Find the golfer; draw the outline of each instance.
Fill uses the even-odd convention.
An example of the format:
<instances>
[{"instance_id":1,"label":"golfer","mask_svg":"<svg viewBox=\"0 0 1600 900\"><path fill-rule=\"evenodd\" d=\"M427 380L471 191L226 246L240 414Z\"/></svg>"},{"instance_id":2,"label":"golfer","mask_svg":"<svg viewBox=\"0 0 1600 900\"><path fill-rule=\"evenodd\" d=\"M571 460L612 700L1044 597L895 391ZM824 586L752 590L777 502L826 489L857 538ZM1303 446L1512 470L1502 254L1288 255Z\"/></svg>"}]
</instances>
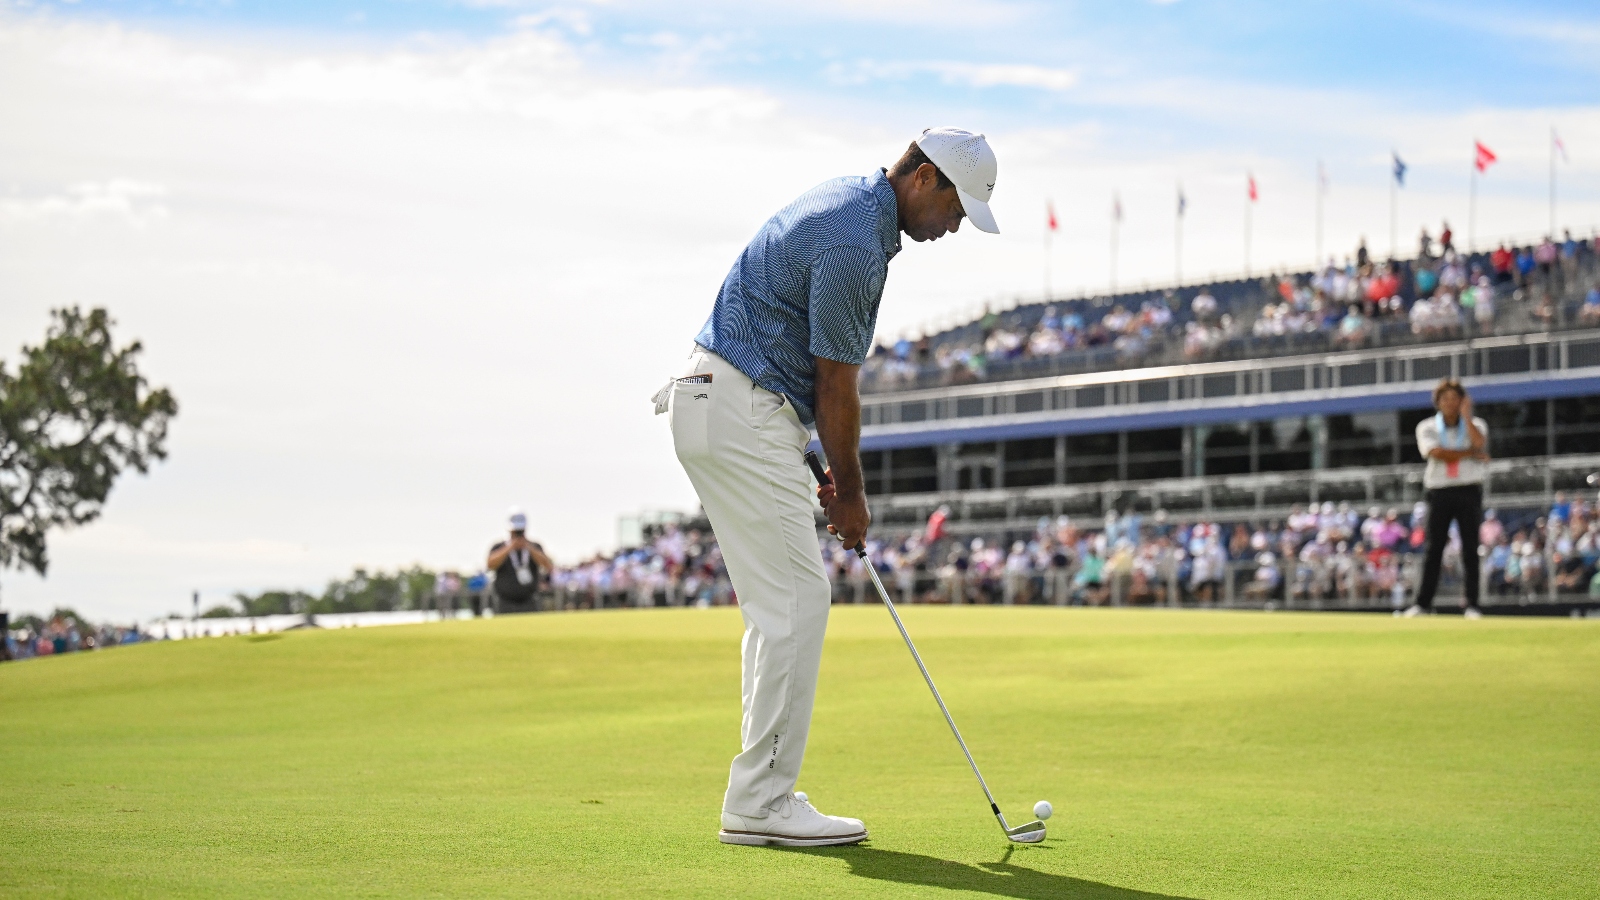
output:
<instances>
[{"instance_id":1,"label":"golfer","mask_svg":"<svg viewBox=\"0 0 1600 900\"><path fill-rule=\"evenodd\" d=\"M858 371L871 345L888 264L900 250L900 234L925 242L957 231L964 216L984 232L999 233L988 205L996 179L997 161L984 136L950 127L925 130L892 167L863 176L837 178L811 189L769 219L735 261L695 342L687 374L669 383L656 397L657 413L669 408L675 448L717 535L746 626L742 646L742 752L733 759L722 814L720 841L737 844L803 846L856 843L868 835L858 819L823 815L794 793L806 746L831 591L816 538L808 472L802 457L813 426L832 467L833 486L817 491L833 534L848 547L864 539L870 522L859 457Z\"/></svg>"},{"instance_id":2,"label":"golfer","mask_svg":"<svg viewBox=\"0 0 1600 900\"><path fill-rule=\"evenodd\" d=\"M1424 485L1427 506L1425 559L1422 580L1413 605L1404 612L1408 617L1431 613L1452 521L1458 524L1467 619L1480 619L1479 598L1480 573L1478 547L1482 515L1482 486L1487 470L1487 422L1472 415L1472 402L1464 387L1457 381L1445 379L1432 392L1436 415L1419 421L1415 431L1419 452L1425 460Z\"/></svg>"}]
</instances>

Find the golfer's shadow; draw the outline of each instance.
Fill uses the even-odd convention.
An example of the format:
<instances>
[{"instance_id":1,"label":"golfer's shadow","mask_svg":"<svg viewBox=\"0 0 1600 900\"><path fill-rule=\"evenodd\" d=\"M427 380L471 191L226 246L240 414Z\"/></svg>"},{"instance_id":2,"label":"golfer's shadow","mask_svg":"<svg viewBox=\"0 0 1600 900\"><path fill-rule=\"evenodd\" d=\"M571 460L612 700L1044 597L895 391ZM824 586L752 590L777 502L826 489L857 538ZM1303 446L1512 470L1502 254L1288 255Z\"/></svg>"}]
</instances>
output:
<instances>
[{"instance_id":1,"label":"golfer's shadow","mask_svg":"<svg viewBox=\"0 0 1600 900\"><path fill-rule=\"evenodd\" d=\"M1013 848L1008 848L999 862L972 865L921 855L857 846L809 849L807 855L834 857L849 863L851 875L883 881L986 893L1025 900L1159 900L1184 900L1169 895L1133 890L1061 875L1049 874L1010 863Z\"/></svg>"}]
</instances>

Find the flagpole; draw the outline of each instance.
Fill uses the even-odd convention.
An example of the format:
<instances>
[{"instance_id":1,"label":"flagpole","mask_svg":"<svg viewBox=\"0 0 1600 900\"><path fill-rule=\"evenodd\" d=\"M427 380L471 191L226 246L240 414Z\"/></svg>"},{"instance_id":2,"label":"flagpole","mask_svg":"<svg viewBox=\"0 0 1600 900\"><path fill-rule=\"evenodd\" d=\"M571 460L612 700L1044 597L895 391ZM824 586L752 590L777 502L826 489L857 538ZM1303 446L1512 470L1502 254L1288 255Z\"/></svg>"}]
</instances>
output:
<instances>
[{"instance_id":1,"label":"flagpole","mask_svg":"<svg viewBox=\"0 0 1600 900\"><path fill-rule=\"evenodd\" d=\"M1476 186L1478 170L1476 141L1474 147L1474 156L1470 178L1469 199L1469 219L1468 252L1475 252L1475 227L1476 205Z\"/></svg>"},{"instance_id":2,"label":"flagpole","mask_svg":"<svg viewBox=\"0 0 1600 900\"><path fill-rule=\"evenodd\" d=\"M1553 241L1556 230L1556 132L1553 125L1550 130L1550 143L1549 152L1550 156L1549 187L1549 233Z\"/></svg>"},{"instance_id":3,"label":"flagpole","mask_svg":"<svg viewBox=\"0 0 1600 900\"><path fill-rule=\"evenodd\" d=\"M1178 186L1178 203L1175 213L1175 277L1174 282L1175 286L1182 286L1182 240L1183 208L1184 200L1181 181Z\"/></svg>"},{"instance_id":4,"label":"flagpole","mask_svg":"<svg viewBox=\"0 0 1600 900\"><path fill-rule=\"evenodd\" d=\"M1043 282L1044 292L1044 298L1047 303L1050 299L1052 294L1051 285L1051 253L1052 245L1051 222L1047 219L1044 230L1044 278Z\"/></svg>"},{"instance_id":5,"label":"flagpole","mask_svg":"<svg viewBox=\"0 0 1600 900\"><path fill-rule=\"evenodd\" d=\"M1323 166L1320 159L1318 163L1316 186L1316 248L1312 267L1313 271L1318 271L1321 264L1323 241L1323 205L1324 201L1323 178Z\"/></svg>"},{"instance_id":6,"label":"flagpole","mask_svg":"<svg viewBox=\"0 0 1600 900\"><path fill-rule=\"evenodd\" d=\"M1114 193L1114 204L1113 208L1110 250L1110 295L1116 295L1116 280L1118 241L1118 234L1120 226L1120 197Z\"/></svg>"},{"instance_id":7,"label":"flagpole","mask_svg":"<svg viewBox=\"0 0 1600 900\"><path fill-rule=\"evenodd\" d=\"M1397 232L1397 218L1398 168L1392 165L1391 180L1391 249L1390 260L1396 259L1398 255ZM1391 157L1398 158L1393 153Z\"/></svg>"},{"instance_id":8,"label":"flagpole","mask_svg":"<svg viewBox=\"0 0 1600 900\"><path fill-rule=\"evenodd\" d=\"M1253 200L1247 190L1244 243L1244 274L1247 280L1250 276L1250 260L1252 213Z\"/></svg>"}]
</instances>

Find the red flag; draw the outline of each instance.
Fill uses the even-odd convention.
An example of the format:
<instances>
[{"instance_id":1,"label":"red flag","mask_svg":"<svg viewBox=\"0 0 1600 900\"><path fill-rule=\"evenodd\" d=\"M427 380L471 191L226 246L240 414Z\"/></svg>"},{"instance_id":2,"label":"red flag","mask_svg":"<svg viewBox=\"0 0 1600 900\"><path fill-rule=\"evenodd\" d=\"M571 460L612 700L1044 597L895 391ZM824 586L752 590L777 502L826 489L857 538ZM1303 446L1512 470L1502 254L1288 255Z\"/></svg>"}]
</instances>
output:
<instances>
[{"instance_id":1,"label":"red flag","mask_svg":"<svg viewBox=\"0 0 1600 900\"><path fill-rule=\"evenodd\" d=\"M1496 162L1497 158L1493 152L1480 142L1475 142L1475 149L1476 153L1475 164L1477 171L1481 173L1485 172L1490 164Z\"/></svg>"},{"instance_id":2,"label":"red flag","mask_svg":"<svg viewBox=\"0 0 1600 900\"><path fill-rule=\"evenodd\" d=\"M1252 173L1248 177L1248 192L1249 200L1253 202L1258 201L1258 195L1257 186Z\"/></svg>"},{"instance_id":3,"label":"red flag","mask_svg":"<svg viewBox=\"0 0 1600 900\"><path fill-rule=\"evenodd\" d=\"M1053 202L1047 200L1047 226L1049 230L1053 232L1058 230L1058 222L1053 207Z\"/></svg>"}]
</instances>

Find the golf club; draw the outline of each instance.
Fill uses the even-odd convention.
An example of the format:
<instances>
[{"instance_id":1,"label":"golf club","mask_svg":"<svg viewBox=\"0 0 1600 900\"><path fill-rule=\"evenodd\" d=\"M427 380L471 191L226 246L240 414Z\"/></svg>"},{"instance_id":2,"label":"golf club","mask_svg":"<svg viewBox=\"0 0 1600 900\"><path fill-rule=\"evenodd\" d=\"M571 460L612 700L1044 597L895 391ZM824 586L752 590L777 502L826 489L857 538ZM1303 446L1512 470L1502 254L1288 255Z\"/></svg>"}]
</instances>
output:
<instances>
[{"instance_id":1,"label":"golf club","mask_svg":"<svg viewBox=\"0 0 1600 900\"><path fill-rule=\"evenodd\" d=\"M1018 843L1036 843L1044 840L1047 826L1039 819L1016 827L1010 827L994 799L978 767L910 637L866 552L864 544L858 543L854 549L871 579L880 598L890 614L980 785L1000 826L1010 841ZM822 466L816 452L807 450L805 460L820 485L832 484L831 479Z\"/></svg>"}]
</instances>

